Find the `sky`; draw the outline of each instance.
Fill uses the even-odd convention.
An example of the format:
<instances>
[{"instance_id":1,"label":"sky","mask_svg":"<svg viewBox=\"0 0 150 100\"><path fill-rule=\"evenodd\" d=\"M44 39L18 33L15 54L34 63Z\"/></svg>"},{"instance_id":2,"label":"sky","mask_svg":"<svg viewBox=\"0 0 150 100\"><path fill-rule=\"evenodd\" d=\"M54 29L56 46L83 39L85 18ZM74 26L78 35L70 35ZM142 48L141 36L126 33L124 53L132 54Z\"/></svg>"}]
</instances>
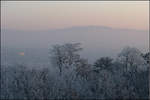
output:
<instances>
[{"instance_id":1,"label":"sky","mask_svg":"<svg viewBox=\"0 0 150 100\"><path fill-rule=\"evenodd\" d=\"M91 25L98 26L106 26L114 28L136 29L141 30L149 30L149 1L2 1L1 4L1 25L2 29L6 29L25 30L44 30L55 29L71 27L76 26L87 26Z\"/></svg>"}]
</instances>

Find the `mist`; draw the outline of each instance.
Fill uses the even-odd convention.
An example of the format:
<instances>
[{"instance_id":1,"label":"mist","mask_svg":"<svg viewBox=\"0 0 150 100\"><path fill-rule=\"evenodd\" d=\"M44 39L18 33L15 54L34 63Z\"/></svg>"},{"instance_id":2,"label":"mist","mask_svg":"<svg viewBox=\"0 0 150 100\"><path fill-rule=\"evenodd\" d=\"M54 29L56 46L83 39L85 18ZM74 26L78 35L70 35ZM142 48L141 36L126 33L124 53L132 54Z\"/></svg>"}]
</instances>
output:
<instances>
[{"instance_id":1,"label":"mist","mask_svg":"<svg viewBox=\"0 0 150 100\"><path fill-rule=\"evenodd\" d=\"M20 57L21 56L17 54L20 52L24 52L25 54L24 60L26 56L27 62L30 57L31 60L28 61L36 62L40 61L39 59L43 59L42 62L48 62L48 49L53 45L57 44L74 43L81 43L84 49L81 53L81 54L84 58L88 58L90 62L92 62L96 59L100 57L107 56L116 57L118 52L120 52L123 47L128 46L136 47L144 53L148 51L149 35L148 31L144 30L123 29L107 27L103 26L80 26L76 27L72 27L61 29L56 29L37 31L27 31L15 30L3 29L1 35L1 42L2 50L3 54L7 52L7 58L15 57L13 56L15 55ZM9 61L13 61L12 59ZM37 59L38 60L35 60L33 59ZM3 50L6 49L8 50Z\"/></svg>"}]
</instances>

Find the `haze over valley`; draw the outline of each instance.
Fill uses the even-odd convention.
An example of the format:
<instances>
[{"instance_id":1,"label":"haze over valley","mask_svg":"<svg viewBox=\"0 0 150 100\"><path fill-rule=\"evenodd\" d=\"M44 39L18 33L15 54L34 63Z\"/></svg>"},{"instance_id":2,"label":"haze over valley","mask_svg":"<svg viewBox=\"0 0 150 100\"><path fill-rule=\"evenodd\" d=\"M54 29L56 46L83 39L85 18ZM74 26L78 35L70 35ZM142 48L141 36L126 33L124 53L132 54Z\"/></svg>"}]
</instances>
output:
<instances>
[{"instance_id":1,"label":"haze over valley","mask_svg":"<svg viewBox=\"0 0 150 100\"><path fill-rule=\"evenodd\" d=\"M72 27L60 29L47 30L43 31L27 31L15 30L3 29L1 35L1 40L2 52L1 50L3 56L2 57L2 63L6 63L7 60L9 64L10 63L28 63L40 64L38 63L44 64L48 64L49 62L48 56L49 48L53 45L57 44L74 43L81 43L81 47L84 47L83 51L80 52L83 57L88 59L91 64L95 59L97 59L100 57L107 56L116 57L117 55L121 50L123 48L127 46L135 47L142 51L142 52L146 52L148 51L149 39L149 32L145 30L124 29L107 27L101 26L81 26L77 27ZM20 52L24 52L24 55L20 55Z\"/></svg>"}]
</instances>

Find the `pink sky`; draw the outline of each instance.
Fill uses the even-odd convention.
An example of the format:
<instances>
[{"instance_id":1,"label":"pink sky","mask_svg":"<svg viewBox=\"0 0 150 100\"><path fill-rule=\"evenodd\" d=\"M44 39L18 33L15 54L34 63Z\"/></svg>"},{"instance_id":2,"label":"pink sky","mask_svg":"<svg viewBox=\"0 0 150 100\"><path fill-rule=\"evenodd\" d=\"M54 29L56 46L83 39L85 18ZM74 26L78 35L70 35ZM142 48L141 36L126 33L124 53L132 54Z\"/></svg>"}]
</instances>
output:
<instances>
[{"instance_id":1,"label":"pink sky","mask_svg":"<svg viewBox=\"0 0 150 100\"><path fill-rule=\"evenodd\" d=\"M103 26L107 26L117 28L126 28L131 29L148 30L149 28L149 2L147 1L106 1L108 2L100 1L69 1L50 1L52 2L46 1L20 1L22 2L16 1L2 1L1 8L1 22L2 28L10 29L29 30L43 30L69 27L76 26L85 26L92 25Z\"/></svg>"}]
</instances>

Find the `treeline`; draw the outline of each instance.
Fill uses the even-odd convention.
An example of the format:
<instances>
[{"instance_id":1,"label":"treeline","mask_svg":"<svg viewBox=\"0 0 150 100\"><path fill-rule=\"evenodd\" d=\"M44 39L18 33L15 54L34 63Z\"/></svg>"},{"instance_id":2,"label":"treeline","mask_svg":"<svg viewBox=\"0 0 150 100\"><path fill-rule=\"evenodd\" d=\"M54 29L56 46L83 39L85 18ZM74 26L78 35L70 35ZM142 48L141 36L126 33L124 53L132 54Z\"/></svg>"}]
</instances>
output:
<instances>
[{"instance_id":1,"label":"treeline","mask_svg":"<svg viewBox=\"0 0 150 100\"><path fill-rule=\"evenodd\" d=\"M82 58L79 53L82 49L79 42L74 44L69 43L62 45L55 45L49 49L49 56L51 64L48 68L40 68L38 69L34 68L30 69L23 65L1 66L1 99L17 99L32 100L37 99L35 100L54 99L148 99L149 93L149 67L150 53L142 54L138 49L130 47L126 47L119 53L117 58L113 59L109 57L102 57L96 60L94 64L89 64L87 59Z\"/></svg>"}]
</instances>

